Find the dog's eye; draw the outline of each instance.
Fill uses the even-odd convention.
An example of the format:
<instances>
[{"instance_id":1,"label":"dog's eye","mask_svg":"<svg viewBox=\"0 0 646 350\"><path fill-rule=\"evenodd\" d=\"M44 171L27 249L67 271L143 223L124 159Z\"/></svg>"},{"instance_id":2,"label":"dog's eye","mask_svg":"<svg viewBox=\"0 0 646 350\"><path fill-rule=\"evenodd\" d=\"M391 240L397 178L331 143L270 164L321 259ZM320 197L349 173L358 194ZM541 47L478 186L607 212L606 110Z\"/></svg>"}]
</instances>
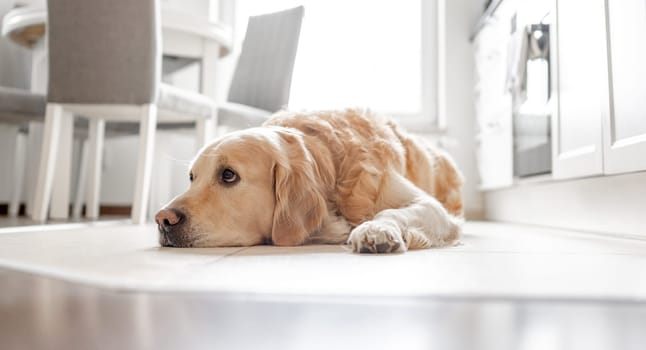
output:
<instances>
[{"instance_id":1,"label":"dog's eye","mask_svg":"<svg viewBox=\"0 0 646 350\"><path fill-rule=\"evenodd\" d=\"M193 182L194 178L194 176L192 172L189 173L189 178L190 182Z\"/></svg>"},{"instance_id":2,"label":"dog's eye","mask_svg":"<svg viewBox=\"0 0 646 350\"><path fill-rule=\"evenodd\" d=\"M238 175L233 171L230 169L226 168L222 171L221 176L221 181L225 183L229 183L230 184L236 182L238 179Z\"/></svg>"}]
</instances>

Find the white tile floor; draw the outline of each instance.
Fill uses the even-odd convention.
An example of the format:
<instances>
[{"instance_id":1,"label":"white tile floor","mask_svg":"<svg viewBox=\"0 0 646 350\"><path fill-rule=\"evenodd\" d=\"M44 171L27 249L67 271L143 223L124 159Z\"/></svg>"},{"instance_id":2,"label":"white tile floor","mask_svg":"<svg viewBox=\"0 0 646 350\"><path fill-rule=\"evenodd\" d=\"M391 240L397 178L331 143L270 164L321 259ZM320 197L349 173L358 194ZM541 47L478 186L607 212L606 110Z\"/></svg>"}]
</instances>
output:
<instances>
[{"instance_id":1,"label":"white tile floor","mask_svg":"<svg viewBox=\"0 0 646 350\"><path fill-rule=\"evenodd\" d=\"M351 254L338 246L311 246L292 248L266 247L205 249L159 248L154 226L133 226L115 222L85 227L79 224L0 229L0 335L2 349L282 349L428 349L433 348L507 350L556 349L569 350L642 349L646 339L646 240L627 237L622 238L532 227L485 223L467 223L461 246L384 256Z\"/></svg>"},{"instance_id":2,"label":"white tile floor","mask_svg":"<svg viewBox=\"0 0 646 350\"><path fill-rule=\"evenodd\" d=\"M468 222L465 227L462 245L449 248L413 251L397 255L362 255L349 253L341 246L309 246L290 248L264 246L245 248L218 248L200 249L159 248L155 226L133 226L121 224L86 228L74 226L50 230L45 227L28 232L14 232L10 229L0 229L0 266L41 274L70 281L121 290L152 291L199 291L261 295L409 296L462 298L479 297L502 299L630 301L646 301L646 240L628 237L614 237L560 230L494 223Z\"/></svg>"}]
</instances>

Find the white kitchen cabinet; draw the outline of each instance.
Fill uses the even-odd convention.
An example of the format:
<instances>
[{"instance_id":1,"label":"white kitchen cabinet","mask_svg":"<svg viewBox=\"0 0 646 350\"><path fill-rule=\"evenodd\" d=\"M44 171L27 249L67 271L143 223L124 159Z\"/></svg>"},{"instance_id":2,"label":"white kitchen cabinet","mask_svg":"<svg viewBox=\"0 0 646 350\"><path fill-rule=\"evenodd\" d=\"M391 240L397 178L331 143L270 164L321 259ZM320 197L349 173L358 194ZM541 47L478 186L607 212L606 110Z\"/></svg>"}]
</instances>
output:
<instances>
[{"instance_id":1,"label":"white kitchen cabinet","mask_svg":"<svg viewBox=\"0 0 646 350\"><path fill-rule=\"evenodd\" d=\"M608 73L605 7L605 0L556 0L557 20L552 29L552 58L553 62L552 81L553 90L552 99L553 106L552 127L553 146L552 150L553 178L560 179L599 175L603 174L604 169L603 160L602 121L609 116ZM585 22L582 22L581 8L585 8Z\"/></svg>"},{"instance_id":2,"label":"white kitchen cabinet","mask_svg":"<svg viewBox=\"0 0 646 350\"><path fill-rule=\"evenodd\" d=\"M489 190L510 187L513 183L513 141L511 125L507 124L496 127L488 128L477 136L477 149L476 154L480 179L480 190Z\"/></svg>"},{"instance_id":3,"label":"white kitchen cabinet","mask_svg":"<svg viewBox=\"0 0 646 350\"><path fill-rule=\"evenodd\" d=\"M646 0L552 0L555 16L548 18L551 25L551 103L552 179L568 179L634 172L646 170ZM525 13L542 13L531 6L536 0L516 1L517 6L507 6L509 0L502 0L498 10L475 37L476 81L476 112L479 129L477 151L482 189L504 188L515 183L508 171L514 160L509 158L510 150L518 143L508 131L511 111L509 93L502 92L508 63L499 59L507 55L506 45L510 31L509 20L518 8L518 27L538 21Z\"/></svg>"},{"instance_id":4,"label":"white kitchen cabinet","mask_svg":"<svg viewBox=\"0 0 646 350\"><path fill-rule=\"evenodd\" d=\"M635 171L646 170L646 0L607 0L610 59L610 71L611 112L604 120L604 173L613 174ZM586 23L585 27L590 30L592 26Z\"/></svg>"},{"instance_id":5,"label":"white kitchen cabinet","mask_svg":"<svg viewBox=\"0 0 646 350\"><path fill-rule=\"evenodd\" d=\"M478 130L476 153L480 178L480 188L484 190L508 187L513 184L513 150L512 117L512 98L506 85L508 52L508 44L515 7L515 0L506 0L500 4L495 13L484 25L475 37L473 43L475 62L475 105Z\"/></svg>"}]
</instances>

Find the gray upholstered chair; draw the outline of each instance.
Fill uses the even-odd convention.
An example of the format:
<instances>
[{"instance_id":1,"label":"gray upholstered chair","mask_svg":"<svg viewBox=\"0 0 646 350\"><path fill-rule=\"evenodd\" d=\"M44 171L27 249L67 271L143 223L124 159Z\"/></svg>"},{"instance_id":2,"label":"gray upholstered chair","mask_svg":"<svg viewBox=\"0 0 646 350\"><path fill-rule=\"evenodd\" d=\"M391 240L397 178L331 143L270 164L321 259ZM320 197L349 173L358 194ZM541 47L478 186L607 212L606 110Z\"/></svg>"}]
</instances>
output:
<instances>
[{"instance_id":1,"label":"gray upholstered chair","mask_svg":"<svg viewBox=\"0 0 646 350\"><path fill-rule=\"evenodd\" d=\"M7 123L20 125L25 124L31 121L43 121L44 119L46 101L43 95L30 92L26 90L0 86L0 123Z\"/></svg>"},{"instance_id":2,"label":"gray upholstered chair","mask_svg":"<svg viewBox=\"0 0 646 350\"><path fill-rule=\"evenodd\" d=\"M28 122L44 120L46 100L44 95L35 94L25 90L0 86L0 123L14 125L17 135L14 155L12 190L8 211L9 216L17 216L19 210L22 193L24 173L24 168L26 140L24 135L19 129L25 126Z\"/></svg>"},{"instance_id":3,"label":"gray upholstered chair","mask_svg":"<svg viewBox=\"0 0 646 350\"><path fill-rule=\"evenodd\" d=\"M217 113L216 105L211 99L203 95L171 87L160 83L161 65L161 41L160 12L158 0L123 1L116 5L112 2L101 0L48 0L49 82L43 144L32 218L39 221L46 220L52 191L54 171L57 161L59 137L69 137L72 115L89 118L90 168L88 172L89 191L87 207L87 216L98 217L98 198L100 177L101 152L106 120L140 122L138 161L132 213L134 223L145 223L150 187L155 131L158 122L196 122L198 144L204 143L213 127Z\"/></svg>"},{"instance_id":4,"label":"gray upholstered chair","mask_svg":"<svg viewBox=\"0 0 646 350\"><path fill-rule=\"evenodd\" d=\"M297 51L304 8L300 6L289 10L257 16L250 17L245 37L234 75L232 79L227 102L220 106L218 113L218 124L236 127L247 127L260 125L273 113L288 105L294 63Z\"/></svg>"}]
</instances>

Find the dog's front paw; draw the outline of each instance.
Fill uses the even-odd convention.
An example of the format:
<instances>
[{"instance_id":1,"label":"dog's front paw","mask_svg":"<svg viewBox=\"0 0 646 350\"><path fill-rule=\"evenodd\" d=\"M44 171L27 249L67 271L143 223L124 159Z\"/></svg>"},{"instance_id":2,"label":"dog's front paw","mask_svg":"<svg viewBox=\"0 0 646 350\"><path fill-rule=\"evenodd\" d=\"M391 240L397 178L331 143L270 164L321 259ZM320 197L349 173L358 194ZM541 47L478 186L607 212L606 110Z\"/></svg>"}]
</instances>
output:
<instances>
[{"instance_id":1,"label":"dog's front paw","mask_svg":"<svg viewBox=\"0 0 646 350\"><path fill-rule=\"evenodd\" d=\"M406 245L402 237L401 229L396 225L385 222L377 221L367 221L358 226L351 232L347 243L351 245L354 252L365 253L389 253L404 252L407 250Z\"/></svg>"}]
</instances>

